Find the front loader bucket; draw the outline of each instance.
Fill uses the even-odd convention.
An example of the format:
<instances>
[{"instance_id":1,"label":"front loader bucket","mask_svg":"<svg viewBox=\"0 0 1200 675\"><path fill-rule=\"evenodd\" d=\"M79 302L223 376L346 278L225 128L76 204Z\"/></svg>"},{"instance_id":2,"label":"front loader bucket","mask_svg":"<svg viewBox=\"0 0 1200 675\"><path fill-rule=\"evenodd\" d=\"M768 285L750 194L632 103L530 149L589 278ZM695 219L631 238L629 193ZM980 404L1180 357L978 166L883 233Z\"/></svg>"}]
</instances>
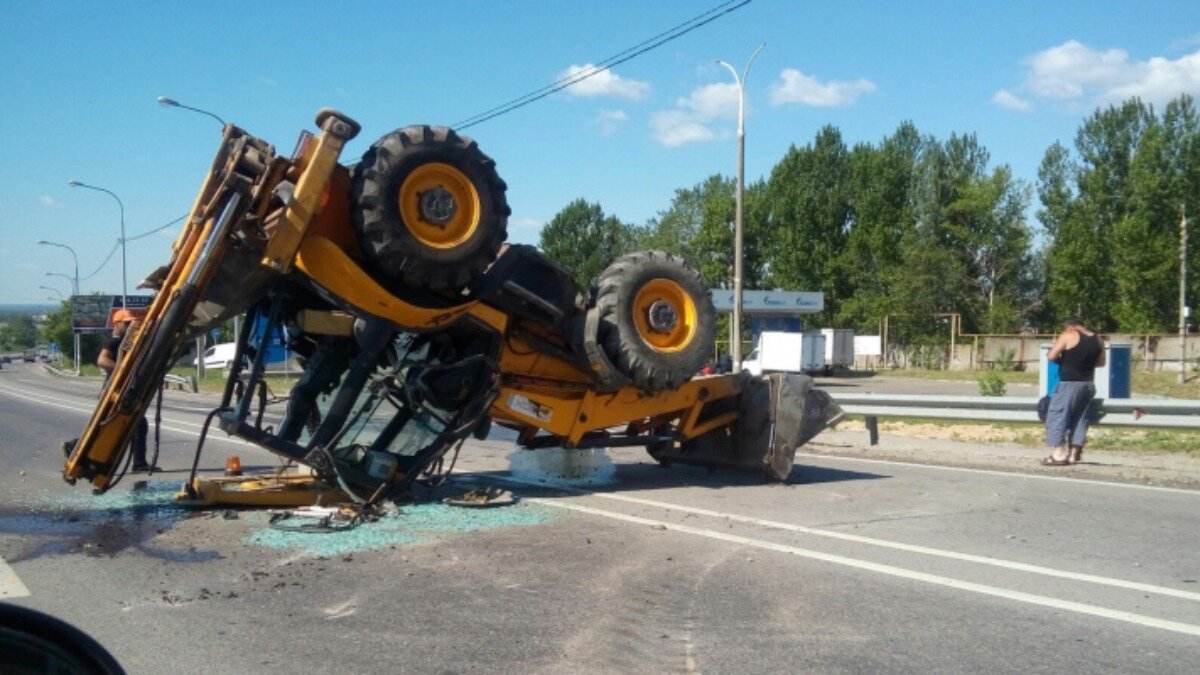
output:
<instances>
[{"instance_id":1,"label":"front loader bucket","mask_svg":"<svg viewBox=\"0 0 1200 675\"><path fill-rule=\"evenodd\" d=\"M671 448L655 448L650 454L663 463L679 462L712 467L738 468L759 472L771 480L783 481L787 479L791 471L796 449L842 418L844 413L826 392L815 388L810 377L792 374L772 374L758 378L744 372L740 378L740 392L737 405L738 417L732 424L709 432Z\"/></svg>"}]
</instances>

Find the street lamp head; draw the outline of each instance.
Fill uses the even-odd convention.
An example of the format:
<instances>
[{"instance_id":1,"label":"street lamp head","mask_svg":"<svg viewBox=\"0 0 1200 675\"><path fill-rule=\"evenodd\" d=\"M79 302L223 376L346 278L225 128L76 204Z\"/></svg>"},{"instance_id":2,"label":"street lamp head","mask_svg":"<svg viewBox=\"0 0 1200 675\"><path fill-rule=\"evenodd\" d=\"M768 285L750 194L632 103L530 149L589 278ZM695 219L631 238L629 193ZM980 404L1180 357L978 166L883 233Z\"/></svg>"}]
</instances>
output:
<instances>
[{"instance_id":1,"label":"street lamp head","mask_svg":"<svg viewBox=\"0 0 1200 675\"><path fill-rule=\"evenodd\" d=\"M50 245L50 242L49 242L45 240L39 240L37 243L40 245Z\"/></svg>"},{"instance_id":2,"label":"street lamp head","mask_svg":"<svg viewBox=\"0 0 1200 675\"><path fill-rule=\"evenodd\" d=\"M210 117L215 120L224 127L226 123L223 119L211 112L200 108L189 106L169 97L163 96L159 96L156 101L161 105L167 107L174 107L187 110Z\"/></svg>"},{"instance_id":3,"label":"street lamp head","mask_svg":"<svg viewBox=\"0 0 1200 675\"><path fill-rule=\"evenodd\" d=\"M73 179L72 179L68 181L68 185L72 187L79 187L84 185L83 183L77 180Z\"/></svg>"}]
</instances>

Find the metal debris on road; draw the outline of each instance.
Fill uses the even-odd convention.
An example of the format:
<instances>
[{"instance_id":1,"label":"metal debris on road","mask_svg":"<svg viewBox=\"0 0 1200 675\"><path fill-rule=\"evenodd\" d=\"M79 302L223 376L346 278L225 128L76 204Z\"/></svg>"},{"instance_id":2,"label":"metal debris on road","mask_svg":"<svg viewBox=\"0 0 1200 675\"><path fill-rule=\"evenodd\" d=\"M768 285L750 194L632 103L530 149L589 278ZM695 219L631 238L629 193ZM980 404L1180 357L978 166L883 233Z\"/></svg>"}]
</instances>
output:
<instances>
[{"instance_id":1,"label":"metal debris on road","mask_svg":"<svg viewBox=\"0 0 1200 675\"><path fill-rule=\"evenodd\" d=\"M516 499L511 492L497 487L483 486L469 491L457 497L447 497L443 501L446 505L471 508L485 508L512 505L516 503Z\"/></svg>"},{"instance_id":2,"label":"metal debris on road","mask_svg":"<svg viewBox=\"0 0 1200 675\"><path fill-rule=\"evenodd\" d=\"M334 506L305 506L291 509L272 511L269 521L270 527L282 531L313 533L329 533L340 532L352 529L362 523L379 519L377 513L372 508L363 508L353 504L341 504Z\"/></svg>"}]
</instances>

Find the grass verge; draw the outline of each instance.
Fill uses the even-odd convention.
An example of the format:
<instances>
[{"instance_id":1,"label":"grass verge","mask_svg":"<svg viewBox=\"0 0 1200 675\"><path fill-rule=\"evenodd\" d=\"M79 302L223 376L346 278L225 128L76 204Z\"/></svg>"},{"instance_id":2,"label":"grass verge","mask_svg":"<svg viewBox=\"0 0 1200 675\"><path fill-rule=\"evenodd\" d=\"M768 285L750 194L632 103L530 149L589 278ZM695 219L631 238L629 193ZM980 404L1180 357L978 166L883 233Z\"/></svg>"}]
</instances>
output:
<instances>
[{"instance_id":1,"label":"grass verge","mask_svg":"<svg viewBox=\"0 0 1200 675\"><path fill-rule=\"evenodd\" d=\"M1030 447L1044 447L1044 429L1042 425L1015 422L971 423L958 420L942 420L911 418L881 419L879 423L880 431L906 436L978 443L1009 443ZM1141 429L1095 426L1088 431L1088 448L1098 450L1179 453L1200 459L1200 431L1165 429ZM866 428L860 416L852 416L849 420L838 425L842 429Z\"/></svg>"}]
</instances>

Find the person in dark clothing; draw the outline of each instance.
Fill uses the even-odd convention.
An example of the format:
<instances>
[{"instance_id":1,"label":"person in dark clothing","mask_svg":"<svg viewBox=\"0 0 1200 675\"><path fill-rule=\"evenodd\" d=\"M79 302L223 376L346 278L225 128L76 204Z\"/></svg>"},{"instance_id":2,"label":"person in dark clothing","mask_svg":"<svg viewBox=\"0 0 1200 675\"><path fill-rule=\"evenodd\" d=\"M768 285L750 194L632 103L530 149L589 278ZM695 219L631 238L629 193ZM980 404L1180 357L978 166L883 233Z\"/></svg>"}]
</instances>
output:
<instances>
[{"instance_id":1,"label":"person in dark clothing","mask_svg":"<svg viewBox=\"0 0 1200 675\"><path fill-rule=\"evenodd\" d=\"M115 368L121 355L120 349L125 335L130 327L130 318L119 314L115 319L114 333L104 344L97 358L96 364L105 372L105 385ZM134 427L130 439L130 448L133 454L132 470L136 472L148 471L150 467L147 461L147 446L148 422L143 415Z\"/></svg>"},{"instance_id":2,"label":"person in dark clothing","mask_svg":"<svg viewBox=\"0 0 1200 675\"><path fill-rule=\"evenodd\" d=\"M1042 464L1049 466L1060 466L1079 462L1082 458L1088 424L1086 412L1095 395L1094 372L1096 368L1105 365L1105 351L1103 342L1097 334L1087 329L1079 319L1069 319L1048 354L1048 358L1059 363L1059 382L1052 394L1046 420L1046 443L1051 449L1051 454L1042 460Z\"/></svg>"}]
</instances>

